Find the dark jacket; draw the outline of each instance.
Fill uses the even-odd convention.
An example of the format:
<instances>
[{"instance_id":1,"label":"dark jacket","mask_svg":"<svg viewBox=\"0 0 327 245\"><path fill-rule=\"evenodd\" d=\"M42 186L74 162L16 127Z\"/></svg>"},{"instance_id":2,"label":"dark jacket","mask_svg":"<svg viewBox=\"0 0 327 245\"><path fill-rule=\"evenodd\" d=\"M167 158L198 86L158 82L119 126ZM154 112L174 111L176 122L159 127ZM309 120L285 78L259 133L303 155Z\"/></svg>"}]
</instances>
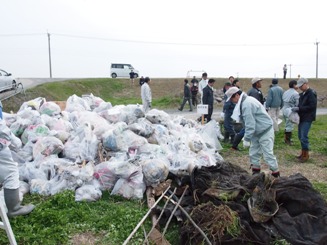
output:
<instances>
[{"instance_id":1,"label":"dark jacket","mask_svg":"<svg viewBox=\"0 0 327 245\"><path fill-rule=\"evenodd\" d=\"M255 98L262 104L264 104L265 101L262 93L259 89L252 87L248 92L247 94L250 96L254 97Z\"/></svg>"},{"instance_id":2,"label":"dark jacket","mask_svg":"<svg viewBox=\"0 0 327 245\"><path fill-rule=\"evenodd\" d=\"M194 86L194 84L191 88L191 92L192 96L196 96L198 92L198 86Z\"/></svg>"},{"instance_id":3,"label":"dark jacket","mask_svg":"<svg viewBox=\"0 0 327 245\"><path fill-rule=\"evenodd\" d=\"M316 120L317 99L317 95L315 91L310 88L307 91L300 93L299 103L298 108L299 106L299 111L298 113L300 118L300 122L311 122Z\"/></svg>"},{"instance_id":4,"label":"dark jacket","mask_svg":"<svg viewBox=\"0 0 327 245\"><path fill-rule=\"evenodd\" d=\"M184 86L184 97L186 98L190 98L191 96L190 85L189 87L188 83L185 83Z\"/></svg>"},{"instance_id":5,"label":"dark jacket","mask_svg":"<svg viewBox=\"0 0 327 245\"><path fill-rule=\"evenodd\" d=\"M214 99L213 93L213 89L208 85L203 89L203 99L202 97L203 104L206 104L212 107L213 107Z\"/></svg>"}]
</instances>

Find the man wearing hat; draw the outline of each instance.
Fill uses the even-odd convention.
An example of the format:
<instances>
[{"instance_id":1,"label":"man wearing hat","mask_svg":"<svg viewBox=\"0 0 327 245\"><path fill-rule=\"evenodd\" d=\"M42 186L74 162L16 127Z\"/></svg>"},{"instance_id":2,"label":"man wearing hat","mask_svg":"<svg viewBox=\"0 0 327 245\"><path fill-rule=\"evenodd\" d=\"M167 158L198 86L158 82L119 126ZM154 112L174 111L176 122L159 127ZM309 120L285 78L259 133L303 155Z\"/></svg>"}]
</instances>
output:
<instances>
[{"instance_id":1,"label":"man wearing hat","mask_svg":"<svg viewBox=\"0 0 327 245\"><path fill-rule=\"evenodd\" d=\"M298 112L300 118L300 122L298 126L298 137L301 143L301 147L302 149L301 154L297 157L300 162L306 162L309 158L309 143L308 134L311 127L312 122L316 120L317 99L317 95L315 91L309 87L307 78L300 78L297 82L297 87L301 90L298 107L293 107L292 110L294 112Z\"/></svg>"},{"instance_id":2,"label":"man wearing hat","mask_svg":"<svg viewBox=\"0 0 327 245\"><path fill-rule=\"evenodd\" d=\"M273 121L274 132L275 131L279 131L278 122L280 110L283 106L283 98L282 100L283 93L283 89L279 86L278 85L278 79L274 78L273 80L272 78L272 84L268 92L266 103L265 105L269 115L270 115Z\"/></svg>"},{"instance_id":3,"label":"man wearing hat","mask_svg":"<svg viewBox=\"0 0 327 245\"><path fill-rule=\"evenodd\" d=\"M256 77L251 80L252 88L249 90L247 94L255 98L262 104L264 104L265 101L262 93L260 89L261 87L261 83L262 79L257 77Z\"/></svg>"},{"instance_id":4,"label":"man wearing hat","mask_svg":"<svg viewBox=\"0 0 327 245\"><path fill-rule=\"evenodd\" d=\"M249 151L250 161L253 175L254 174L260 173L261 167L261 157L263 156L264 161L268 164L273 176L278 178L280 175L277 160L273 153L274 139L273 121L266 111L263 105L256 99L243 93L238 87L232 87L226 91L227 101L231 100L232 102L236 104L232 117L237 122L242 121L245 128L244 140L251 143Z\"/></svg>"}]
</instances>

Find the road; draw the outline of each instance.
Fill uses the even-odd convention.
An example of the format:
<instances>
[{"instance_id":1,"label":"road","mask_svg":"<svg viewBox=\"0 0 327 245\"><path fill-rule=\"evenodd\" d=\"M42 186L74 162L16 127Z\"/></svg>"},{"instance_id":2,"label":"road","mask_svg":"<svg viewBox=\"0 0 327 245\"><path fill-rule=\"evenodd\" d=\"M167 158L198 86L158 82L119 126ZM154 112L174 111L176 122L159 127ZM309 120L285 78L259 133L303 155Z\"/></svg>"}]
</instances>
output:
<instances>
[{"instance_id":1,"label":"road","mask_svg":"<svg viewBox=\"0 0 327 245\"><path fill-rule=\"evenodd\" d=\"M25 90L29 88L31 88L44 83L47 83L59 81L70 80L67 78L18 78L16 79L18 83L22 83L24 87Z\"/></svg>"}]
</instances>

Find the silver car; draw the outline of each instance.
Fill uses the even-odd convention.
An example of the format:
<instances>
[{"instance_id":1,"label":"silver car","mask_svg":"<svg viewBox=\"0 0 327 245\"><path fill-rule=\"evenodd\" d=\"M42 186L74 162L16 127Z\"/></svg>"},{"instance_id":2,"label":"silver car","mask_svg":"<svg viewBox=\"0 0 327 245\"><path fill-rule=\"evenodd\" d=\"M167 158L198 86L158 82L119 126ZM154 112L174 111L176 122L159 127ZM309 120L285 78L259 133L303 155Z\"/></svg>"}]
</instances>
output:
<instances>
[{"instance_id":1,"label":"silver car","mask_svg":"<svg viewBox=\"0 0 327 245\"><path fill-rule=\"evenodd\" d=\"M0 69L0 92L7 90L9 90L16 89L17 85L17 84L14 77L12 77L12 74Z\"/></svg>"}]
</instances>

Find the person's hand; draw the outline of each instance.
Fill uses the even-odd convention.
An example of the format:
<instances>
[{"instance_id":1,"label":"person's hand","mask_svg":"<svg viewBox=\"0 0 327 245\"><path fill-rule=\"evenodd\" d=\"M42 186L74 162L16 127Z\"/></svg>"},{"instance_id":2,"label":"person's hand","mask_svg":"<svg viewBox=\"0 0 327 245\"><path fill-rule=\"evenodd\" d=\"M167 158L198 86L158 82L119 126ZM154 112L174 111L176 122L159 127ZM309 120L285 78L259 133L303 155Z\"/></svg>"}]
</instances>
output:
<instances>
[{"instance_id":1,"label":"person's hand","mask_svg":"<svg viewBox=\"0 0 327 245\"><path fill-rule=\"evenodd\" d=\"M152 106L151 102L148 102L148 103L149 108L153 107Z\"/></svg>"},{"instance_id":2,"label":"person's hand","mask_svg":"<svg viewBox=\"0 0 327 245\"><path fill-rule=\"evenodd\" d=\"M299 111L299 107L292 107L291 110L293 112L298 112Z\"/></svg>"}]
</instances>

